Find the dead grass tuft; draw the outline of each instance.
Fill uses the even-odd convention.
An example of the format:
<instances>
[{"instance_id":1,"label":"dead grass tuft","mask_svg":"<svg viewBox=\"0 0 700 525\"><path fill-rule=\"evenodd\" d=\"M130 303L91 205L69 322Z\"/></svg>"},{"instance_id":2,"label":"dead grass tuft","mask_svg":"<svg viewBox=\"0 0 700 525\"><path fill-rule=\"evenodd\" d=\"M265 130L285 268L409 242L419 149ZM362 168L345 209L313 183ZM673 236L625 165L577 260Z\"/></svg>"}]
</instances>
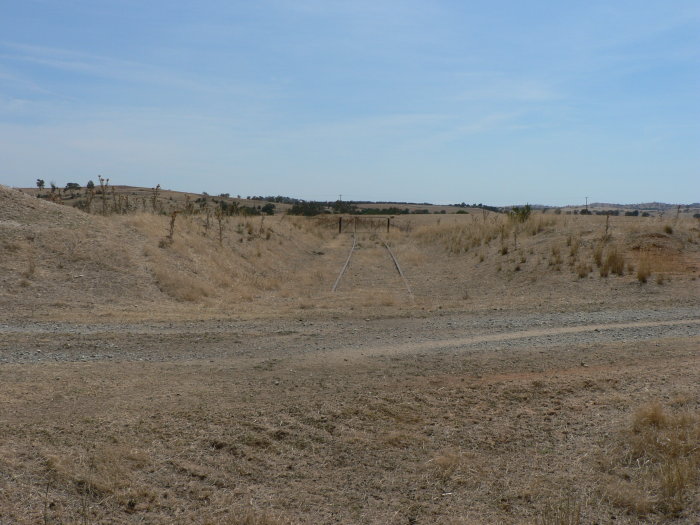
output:
<instances>
[{"instance_id":1,"label":"dead grass tuft","mask_svg":"<svg viewBox=\"0 0 700 525\"><path fill-rule=\"evenodd\" d=\"M603 256L603 252L605 247L603 243L599 243L594 247L593 254L593 259L596 266L600 268L602 265Z\"/></svg>"},{"instance_id":2,"label":"dead grass tuft","mask_svg":"<svg viewBox=\"0 0 700 525\"><path fill-rule=\"evenodd\" d=\"M465 459L463 455L453 450L444 450L427 463L435 477L440 480L445 481L454 477L463 466Z\"/></svg>"},{"instance_id":3,"label":"dead grass tuft","mask_svg":"<svg viewBox=\"0 0 700 525\"><path fill-rule=\"evenodd\" d=\"M154 266L153 272L161 290L171 297L179 301L195 302L212 295L213 293L211 286L181 271L159 264Z\"/></svg>"},{"instance_id":4,"label":"dead grass tuft","mask_svg":"<svg viewBox=\"0 0 700 525\"><path fill-rule=\"evenodd\" d=\"M650 259L648 255L644 253L640 255L640 259L637 268L637 278L640 283L646 283L651 275L651 263Z\"/></svg>"},{"instance_id":5,"label":"dead grass tuft","mask_svg":"<svg viewBox=\"0 0 700 525\"><path fill-rule=\"evenodd\" d=\"M115 496L119 499L124 499L131 486L131 478L133 471L146 465L148 460L147 456L141 452L127 449L117 446L110 447L104 446L90 452L72 455L47 455L45 462L48 473L53 480L58 483L69 483L78 493L93 497Z\"/></svg>"},{"instance_id":6,"label":"dead grass tuft","mask_svg":"<svg viewBox=\"0 0 700 525\"><path fill-rule=\"evenodd\" d=\"M649 427L662 428L668 423L668 418L659 402L655 402L643 406L638 409L634 416L632 428L634 432L638 433Z\"/></svg>"},{"instance_id":7,"label":"dead grass tuft","mask_svg":"<svg viewBox=\"0 0 700 525\"><path fill-rule=\"evenodd\" d=\"M265 512L262 512L252 508L236 510L236 515L230 516L221 521L209 522L213 525L215 523L223 525L281 525L286 522L280 520Z\"/></svg>"},{"instance_id":8,"label":"dead grass tuft","mask_svg":"<svg viewBox=\"0 0 700 525\"><path fill-rule=\"evenodd\" d=\"M542 514L536 522L539 525L578 525L582 523L582 504L577 500L571 497L568 497L556 502L548 504L542 512Z\"/></svg>"},{"instance_id":9,"label":"dead grass tuft","mask_svg":"<svg viewBox=\"0 0 700 525\"><path fill-rule=\"evenodd\" d=\"M619 276L624 276L625 262L623 255L619 252L617 248L613 246L608 249L605 259L600 271L601 276L606 277L610 272Z\"/></svg>"},{"instance_id":10,"label":"dead grass tuft","mask_svg":"<svg viewBox=\"0 0 700 525\"><path fill-rule=\"evenodd\" d=\"M579 263L576 268L576 272L578 276L578 277L582 279L587 277L591 272L592 268L589 264L585 263Z\"/></svg>"},{"instance_id":11,"label":"dead grass tuft","mask_svg":"<svg viewBox=\"0 0 700 525\"><path fill-rule=\"evenodd\" d=\"M623 432L619 446L614 449L613 470L618 476L607 488L607 497L616 504L639 516L643 516L652 512L672 516L684 511L698 489L700 458L700 414L685 410L667 411L657 401L638 408L634 415L629 430Z\"/></svg>"}]
</instances>

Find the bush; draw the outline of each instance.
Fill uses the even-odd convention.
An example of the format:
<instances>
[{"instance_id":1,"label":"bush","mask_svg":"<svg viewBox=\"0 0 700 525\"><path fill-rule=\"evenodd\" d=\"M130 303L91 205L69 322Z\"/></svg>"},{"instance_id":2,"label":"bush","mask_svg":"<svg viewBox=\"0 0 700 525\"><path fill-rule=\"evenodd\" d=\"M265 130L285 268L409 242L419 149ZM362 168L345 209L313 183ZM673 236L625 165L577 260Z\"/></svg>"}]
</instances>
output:
<instances>
[{"instance_id":1,"label":"bush","mask_svg":"<svg viewBox=\"0 0 700 525\"><path fill-rule=\"evenodd\" d=\"M321 214L325 212L325 207L322 202L310 201L305 201L303 202L298 202L294 204L288 213L292 215L313 216Z\"/></svg>"},{"instance_id":2,"label":"bush","mask_svg":"<svg viewBox=\"0 0 700 525\"><path fill-rule=\"evenodd\" d=\"M521 223L526 221L530 216L532 211L531 206L528 204L523 207L515 207L509 212L509 216L514 220Z\"/></svg>"}]
</instances>

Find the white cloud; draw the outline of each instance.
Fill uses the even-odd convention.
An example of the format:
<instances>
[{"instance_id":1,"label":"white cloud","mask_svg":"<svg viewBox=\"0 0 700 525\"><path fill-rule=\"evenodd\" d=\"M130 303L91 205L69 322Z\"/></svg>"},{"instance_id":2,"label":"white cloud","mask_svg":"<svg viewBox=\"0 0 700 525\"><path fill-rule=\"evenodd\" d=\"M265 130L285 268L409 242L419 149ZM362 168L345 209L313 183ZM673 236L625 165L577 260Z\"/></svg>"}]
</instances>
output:
<instances>
[{"instance_id":1,"label":"white cloud","mask_svg":"<svg viewBox=\"0 0 700 525\"><path fill-rule=\"evenodd\" d=\"M176 89L212 95L270 97L278 96L268 87L228 78L217 78L211 75L204 79L190 71L182 71L156 64L120 59L60 48L30 45L13 42L1 42L0 47L10 51L0 55L7 62L11 61L30 63L50 68L99 78L116 80L128 83L161 86L169 90Z\"/></svg>"}]
</instances>

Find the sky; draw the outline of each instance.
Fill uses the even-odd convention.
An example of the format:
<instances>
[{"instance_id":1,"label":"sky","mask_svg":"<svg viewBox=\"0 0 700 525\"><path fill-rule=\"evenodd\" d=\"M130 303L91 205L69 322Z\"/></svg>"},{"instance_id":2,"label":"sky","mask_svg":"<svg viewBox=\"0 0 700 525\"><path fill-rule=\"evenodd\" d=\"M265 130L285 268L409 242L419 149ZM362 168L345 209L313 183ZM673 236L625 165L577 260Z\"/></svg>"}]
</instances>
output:
<instances>
[{"instance_id":1,"label":"sky","mask_svg":"<svg viewBox=\"0 0 700 525\"><path fill-rule=\"evenodd\" d=\"M311 200L381 200L409 202L562 205L595 202L634 203L656 201L679 203L700 202L700 2L686 1L396 0L200 0L0 0L0 183L18 187L34 186L37 177L61 185L108 177L112 183L231 195L285 195Z\"/></svg>"}]
</instances>

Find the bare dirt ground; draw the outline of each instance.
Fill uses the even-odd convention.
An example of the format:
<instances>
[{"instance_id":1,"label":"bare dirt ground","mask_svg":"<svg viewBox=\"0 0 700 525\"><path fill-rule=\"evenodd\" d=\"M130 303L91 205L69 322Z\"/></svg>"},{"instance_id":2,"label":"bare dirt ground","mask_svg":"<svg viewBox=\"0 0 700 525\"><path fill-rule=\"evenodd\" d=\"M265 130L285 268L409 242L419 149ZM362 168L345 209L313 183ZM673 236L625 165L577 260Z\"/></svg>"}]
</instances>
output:
<instances>
[{"instance_id":1,"label":"bare dirt ground","mask_svg":"<svg viewBox=\"0 0 700 525\"><path fill-rule=\"evenodd\" d=\"M533 234L505 231L481 218L425 219L387 237L366 235L336 294L329 291L349 253L350 237L331 234L333 225L286 221L229 227L225 242L203 234L196 217L181 223L180 242L158 248L166 217L94 217L11 194L0 214L2 284L0 328L0 523L235 523L258 524L299 523L698 523L700 514L700 306L697 233L694 223L674 223L669 234L661 223L618 222L604 254L616 246L626 257L624 275L600 276L594 260L602 226L601 218L559 219ZM380 243L388 239L415 292L412 302ZM649 282L641 284L635 272L648 256L654 266ZM577 266L586 263L596 269L579 278ZM189 294L176 296L178 282Z\"/></svg>"}]
</instances>

